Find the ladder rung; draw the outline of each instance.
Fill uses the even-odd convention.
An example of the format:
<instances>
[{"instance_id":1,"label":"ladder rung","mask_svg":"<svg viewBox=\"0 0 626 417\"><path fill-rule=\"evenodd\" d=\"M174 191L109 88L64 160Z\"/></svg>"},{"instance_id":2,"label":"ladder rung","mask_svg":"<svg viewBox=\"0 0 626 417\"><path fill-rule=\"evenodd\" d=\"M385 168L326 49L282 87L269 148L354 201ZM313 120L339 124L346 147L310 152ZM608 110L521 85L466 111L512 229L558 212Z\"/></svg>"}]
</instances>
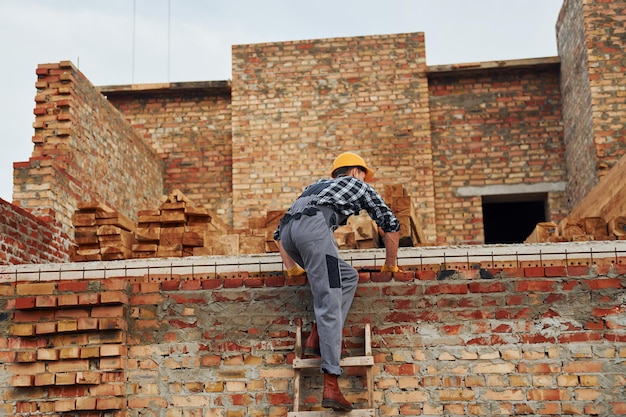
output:
<instances>
[{"instance_id":1,"label":"ladder rung","mask_svg":"<svg viewBox=\"0 0 626 417\"><path fill-rule=\"evenodd\" d=\"M374 366L374 360L373 356L355 356L353 357L347 357L340 360L340 366L344 367L367 366ZM321 358L310 358L304 359L298 358L294 358L293 363L293 368L298 369L313 368L320 367L321 363Z\"/></svg>"},{"instance_id":2,"label":"ladder rung","mask_svg":"<svg viewBox=\"0 0 626 417\"><path fill-rule=\"evenodd\" d=\"M342 413L333 411L308 411L288 412L288 417L317 417L338 416L336 415L355 417L375 417L375 409L357 409L349 412Z\"/></svg>"}]
</instances>

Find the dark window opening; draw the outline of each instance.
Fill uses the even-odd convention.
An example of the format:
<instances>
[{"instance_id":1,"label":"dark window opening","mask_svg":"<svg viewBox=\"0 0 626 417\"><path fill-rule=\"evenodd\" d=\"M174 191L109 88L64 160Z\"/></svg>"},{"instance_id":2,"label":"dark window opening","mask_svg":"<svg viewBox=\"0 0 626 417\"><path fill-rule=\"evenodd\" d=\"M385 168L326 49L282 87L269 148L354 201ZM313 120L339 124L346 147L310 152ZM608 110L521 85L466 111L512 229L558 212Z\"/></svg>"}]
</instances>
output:
<instances>
[{"instance_id":1,"label":"dark window opening","mask_svg":"<svg viewBox=\"0 0 626 417\"><path fill-rule=\"evenodd\" d=\"M509 243L523 243L526 238L530 235L538 223L546 221L546 194L533 194L527 195L485 196L482 201L483 215L484 235L486 244Z\"/></svg>"}]
</instances>

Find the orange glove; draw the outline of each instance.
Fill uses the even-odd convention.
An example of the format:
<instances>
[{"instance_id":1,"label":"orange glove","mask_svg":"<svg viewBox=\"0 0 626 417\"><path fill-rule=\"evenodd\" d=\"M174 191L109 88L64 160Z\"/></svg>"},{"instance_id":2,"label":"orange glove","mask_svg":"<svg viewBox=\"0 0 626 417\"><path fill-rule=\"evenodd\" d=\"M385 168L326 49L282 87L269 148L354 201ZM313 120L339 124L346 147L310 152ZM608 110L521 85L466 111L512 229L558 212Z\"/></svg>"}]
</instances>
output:
<instances>
[{"instance_id":1,"label":"orange glove","mask_svg":"<svg viewBox=\"0 0 626 417\"><path fill-rule=\"evenodd\" d=\"M304 275L306 271L297 264L293 264L295 265L291 268L286 270L286 274L288 277L292 277Z\"/></svg>"},{"instance_id":2,"label":"orange glove","mask_svg":"<svg viewBox=\"0 0 626 417\"><path fill-rule=\"evenodd\" d=\"M393 266L388 265L385 263L381 268L381 272L392 272L390 273L398 272L402 272L400 268L396 265L391 265Z\"/></svg>"}]
</instances>

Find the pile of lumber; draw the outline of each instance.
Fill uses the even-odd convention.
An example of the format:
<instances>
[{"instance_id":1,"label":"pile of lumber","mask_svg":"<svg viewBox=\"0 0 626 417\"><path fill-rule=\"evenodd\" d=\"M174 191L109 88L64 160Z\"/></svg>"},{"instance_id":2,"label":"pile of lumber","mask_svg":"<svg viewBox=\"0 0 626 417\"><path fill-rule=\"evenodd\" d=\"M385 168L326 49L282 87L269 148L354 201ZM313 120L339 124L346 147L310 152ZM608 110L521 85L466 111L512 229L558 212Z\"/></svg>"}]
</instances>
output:
<instances>
[{"instance_id":1,"label":"pile of lumber","mask_svg":"<svg viewBox=\"0 0 626 417\"><path fill-rule=\"evenodd\" d=\"M257 216L248 218L248 228L240 230L233 231L238 237L238 254L248 254L271 253L278 252L278 248L277 244L274 240L273 235L280 221L287 210L268 210L265 216Z\"/></svg>"},{"instance_id":2,"label":"pile of lumber","mask_svg":"<svg viewBox=\"0 0 626 417\"><path fill-rule=\"evenodd\" d=\"M136 232L137 243L132 246L132 258L174 257L193 256L207 253L197 248L204 248L206 236L212 225L212 217L208 210L202 207L197 207L178 190L174 190L166 197L162 198L162 203L158 209L138 211L138 216Z\"/></svg>"},{"instance_id":3,"label":"pile of lumber","mask_svg":"<svg viewBox=\"0 0 626 417\"><path fill-rule=\"evenodd\" d=\"M402 184L389 184L384 186L383 197L400 222L399 247L411 247L425 244L425 239L421 225L411 198ZM350 217L346 225L338 228L335 232L335 239L340 249L367 249L384 247L382 237L383 233L366 211L362 211L359 215Z\"/></svg>"},{"instance_id":4,"label":"pile of lumber","mask_svg":"<svg viewBox=\"0 0 626 417\"><path fill-rule=\"evenodd\" d=\"M169 195L162 197L159 208L138 211L136 223L101 203L81 203L73 216L76 245L72 261L93 261L138 258L155 258L218 255L230 255L272 253L278 252L278 247L272 236L286 210L268 210L265 216L249 218L248 229L232 230L223 222L206 208L195 205L178 190L173 190ZM385 199L400 221L400 246L414 246L425 243L424 237L410 197L400 183L385 186ZM366 249L383 247L380 229L364 210L358 215L350 217L347 224L338 228L334 235L339 249Z\"/></svg>"},{"instance_id":5,"label":"pile of lumber","mask_svg":"<svg viewBox=\"0 0 626 417\"><path fill-rule=\"evenodd\" d=\"M611 219L607 222L601 217L566 217L558 223L552 222L542 222L537 224L532 232L524 242L525 243L558 242L588 241L609 240L626 240L626 216L618 216Z\"/></svg>"},{"instance_id":6,"label":"pile of lumber","mask_svg":"<svg viewBox=\"0 0 626 417\"><path fill-rule=\"evenodd\" d=\"M392 210L400 222L400 247L410 247L424 245L426 241L420 221L413 204L411 196L407 194L403 184L389 184L384 186L384 191L383 195L386 202Z\"/></svg>"},{"instance_id":7,"label":"pile of lumber","mask_svg":"<svg viewBox=\"0 0 626 417\"><path fill-rule=\"evenodd\" d=\"M92 202L79 204L77 211L73 214L72 219L75 231L75 247L71 257L74 262L89 261L101 261L125 259L130 258L132 253L132 247L135 242L135 224L125 216L103 204Z\"/></svg>"}]
</instances>

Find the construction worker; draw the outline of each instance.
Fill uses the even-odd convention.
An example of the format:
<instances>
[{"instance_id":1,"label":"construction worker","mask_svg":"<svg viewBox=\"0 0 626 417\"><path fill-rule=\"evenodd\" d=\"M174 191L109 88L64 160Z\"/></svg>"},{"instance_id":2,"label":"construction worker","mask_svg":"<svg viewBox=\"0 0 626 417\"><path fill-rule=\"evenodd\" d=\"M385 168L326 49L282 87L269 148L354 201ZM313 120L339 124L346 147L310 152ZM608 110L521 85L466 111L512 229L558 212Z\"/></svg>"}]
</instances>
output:
<instances>
[{"instance_id":1,"label":"construction worker","mask_svg":"<svg viewBox=\"0 0 626 417\"><path fill-rule=\"evenodd\" d=\"M301 274L305 271L312 293L316 323L312 323L310 335L305 342L304 351L308 356L321 356L321 370L324 375L324 385L322 406L337 411L349 411L353 409L352 404L345 399L338 386L338 377L343 371L339 365L341 355L343 326L354 297L358 281L358 272L340 257L333 233L337 227L344 224L351 215L357 215L364 209L384 232L383 239L386 250L385 262L380 271L398 273L397 258L400 222L378 193L368 184L373 178L373 172L359 155L346 151L335 158L331 170L331 179L322 179L308 186L287 211L274 233L274 237L277 241L289 276Z\"/></svg>"}]
</instances>

